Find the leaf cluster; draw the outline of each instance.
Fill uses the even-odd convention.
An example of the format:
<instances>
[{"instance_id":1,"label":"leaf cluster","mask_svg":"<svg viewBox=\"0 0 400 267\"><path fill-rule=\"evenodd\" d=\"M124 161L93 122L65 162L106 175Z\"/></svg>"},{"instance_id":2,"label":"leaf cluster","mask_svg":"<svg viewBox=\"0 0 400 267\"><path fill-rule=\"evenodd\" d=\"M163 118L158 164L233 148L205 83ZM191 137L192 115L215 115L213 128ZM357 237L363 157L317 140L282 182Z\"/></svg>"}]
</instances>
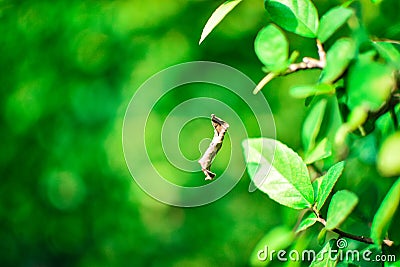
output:
<instances>
[{"instance_id":1,"label":"leaf cluster","mask_svg":"<svg viewBox=\"0 0 400 267\"><path fill-rule=\"evenodd\" d=\"M270 18L271 22L259 31L255 39L254 47L255 53L263 65L263 71L267 73L253 92L258 93L266 84L276 77L288 75L301 70L320 69L319 80L313 84L300 84L290 88L290 96L304 99L308 111L302 127L301 136L303 150L302 157L280 141L264 138L244 139L243 146L248 172L255 185L273 200L282 205L297 210L304 210L294 231L298 236L292 235L293 231L282 227L272 230L257 246L255 250L267 242L275 244L272 240L284 235L285 240L276 243L276 249L284 249L301 240L302 233L317 222L323 224L317 239L324 243L328 239L321 252L332 249L335 245L332 238L342 237L372 245L368 248L383 254L388 249L399 254L400 239L395 230L398 219L400 196L400 159L399 105L400 63L399 41L371 38L358 15L357 6L351 1L331 8L322 15L318 14L318 9L311 0L264 0L264 6ZM392 178L391 188L376 209L370 227L370 237L360 236L345 232L340 229L346 221L351 221L352 214L358 204L369 205L352 192L351 188L335 191L334 188L351 154L360 153L361 149L352 143L365 142L377 148L368 156L380 175ZM298 59L300 53L293 48L286 37L286 31L315 41L315 45L319 58L305 57ZM219 22L241 1L237 0L224 2L210 18L203 32L200 43ZM310 266L336 266L339 262L325 257L322 262L313 262ZM310 169L319 174L316 178L310 174ZM353 262L340 262L345 266L352 266ZM256 265L254 254L250 261ZM390 262L384 266L392 266ZM358 157L364 157L363 152Z\"/></svg>"}]
</instances>

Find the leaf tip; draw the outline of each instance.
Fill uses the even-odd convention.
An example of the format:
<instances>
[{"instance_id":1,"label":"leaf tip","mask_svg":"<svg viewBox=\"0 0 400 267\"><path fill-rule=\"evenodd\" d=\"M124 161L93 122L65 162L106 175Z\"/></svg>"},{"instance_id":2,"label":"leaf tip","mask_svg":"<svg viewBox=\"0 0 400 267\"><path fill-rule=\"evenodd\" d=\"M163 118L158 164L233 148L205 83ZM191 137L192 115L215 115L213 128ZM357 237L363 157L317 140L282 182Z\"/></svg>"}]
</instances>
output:
<instances>
[{"instance_id":1,"label":"leaf tip","mask_svg":"<svg viewBox=\"0 0 400 267\"><path fill-rule=\"evenodd\" d=\"M198 45L201 45L204 40L206 37L205 35L204 37L204 32L203 32L198 43Z\"/></svg>"}]
</instances>

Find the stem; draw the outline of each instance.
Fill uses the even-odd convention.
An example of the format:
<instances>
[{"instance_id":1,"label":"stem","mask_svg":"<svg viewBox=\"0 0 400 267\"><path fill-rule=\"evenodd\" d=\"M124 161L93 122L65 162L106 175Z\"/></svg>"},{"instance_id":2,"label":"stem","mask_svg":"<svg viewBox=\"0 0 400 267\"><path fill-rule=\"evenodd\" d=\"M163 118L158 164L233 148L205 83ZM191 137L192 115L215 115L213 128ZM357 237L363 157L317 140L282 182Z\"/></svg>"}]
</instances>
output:
<instances>
[{"instance_id":1,"label":"stem","mask_svg":"<svg viewBox=\"0 0 400 267\"><path fill-rule=\"evenodd\" d=\"M253 94L257 94L267 83L277 76L277 74L272 72L269 73L258 83L256 87L253 91Z\"/></svg>"},{"instance_id":2,"label":"stem","mask_svg":"<svg viewBox=\"0 0 400 267\"><path fill-rule=\"evenodd\" d=\"M368 244L374 244L374 241L369 237L354 235L350 233L345 232L337 228L335 228L330 231L334 232L338 234L342 237L348 238L354 240ZM393 241L386 239L382 242L388 246L389 246L393 245ZM325 226L326 226L326 220L319 216L317 220Z\"/></svg>"},{"instance_id":3,"label":"stem","mask_svg":"<svg viewBox=\"0 0 400 267\"><path fill-rule=\"evenodd\" d=\"M333 229L333 233L334 232L338 234L343 237L349 238L357 241L369 244L374 244L373 240L369 237L359 236L348 233L345 232L339 229Z\"/></svg>"},{"instance_id":4,"label":"stem","mask_svg":"<svg viewBox=\"0 0 400 267\"><path fill-rule=\"evenodd\" d=\"M291 64L285 74L288 74L299 70L306 69L318 68L323 69L326 65L326 53L323 47L321 42L317 39L317 44L319 59L309 58L311 57L304 57L301 63L295 63Z\"/></svg>"},{"instance_id":5,"label":"stem","mask_svg":"<svg viewBox=\"0 0 400 267\"><path fill-rule=\"evenodd\" d=\"M320 64L320 68L324 68L326 65L326 53L321 42L318 39L316 40L317 44L318 52Z\"/></svg>"},{"instance_id":6,"label":"stem","mask_svg":"<svg viewBox=\"0 0 400 267\"><path fill-rule=\"evenodd\" d=\"M293 63L289 65L288 69L282 73L275 73L271 72L269 73L261 80L253 91L253 94L257 94L264 86L274 78L279 75L286 75L295 72L299 70L319 68L322 69L325 67L326 63L326 53L323 48L322 44L317 38L317 41L316 39L318 51L319 59L312 58L308 57L304 57L301 62L297 63Z\"/></svg>"}]
</instances>

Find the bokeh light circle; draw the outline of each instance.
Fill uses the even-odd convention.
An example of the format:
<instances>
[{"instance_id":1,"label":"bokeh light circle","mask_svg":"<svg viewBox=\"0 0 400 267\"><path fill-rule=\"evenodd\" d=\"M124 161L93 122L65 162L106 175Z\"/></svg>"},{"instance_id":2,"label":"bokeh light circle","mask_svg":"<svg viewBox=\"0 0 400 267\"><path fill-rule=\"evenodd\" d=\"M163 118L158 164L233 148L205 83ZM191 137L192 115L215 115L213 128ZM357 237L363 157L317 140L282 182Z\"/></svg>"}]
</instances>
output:
<instances>
[{"instance_id":1,"label":"bokeh light circle","mask_svg":"<svg viewBox=\"0 0 400 267\"><path fill-rule=\"evenodd\" d=\"M196 61L176 65L161 71L151 77L140 86L133 96L126 110L123 127L123 145L125 160L132 176L136 182L145 192L158 201L174 206L185 207L192 207L204 205L217 200L227 194L240 180L245 170L245 166L241 143L245 138L262 136L271 138L275 138L275 126L272 114L267 101L262 94L253 95L252 90L255 86L251 79L239 71L229 66L219 63L203 61ZM225 150L223 160L227 163L222 173L218 173L217 178L210 182L206 181L197 160L188 159L181 150L180 141L181 131L193 121L202 120L209 128L209 135L203 136L196 144L194 138L186 145L196 151L205 138L212 138L214 132L210 120L211 113L218 116L230 124L221 150ZM185 85L197 83L207 84L219 87L222 92L226 92L227 98L217 99L212 96L196 96L183 101L175 106L161 122L162 126L160 132L152 126L152 120L158 117L153 114L155 106L169 93L173 90L178 90L178 94L183 95L187 94ZM170 177L166 174L158 170L154 163L151 143L161 141L162 152L166 162L174 168L182 172L192 174L192 179L202 179L200 186L186 186L172 182L179 180L179 177ZM245 105L251 112L246 114L226 99L230 96L235 97ZM197 129L189 129L195 133Z\"/></svg>"}]
</instances>

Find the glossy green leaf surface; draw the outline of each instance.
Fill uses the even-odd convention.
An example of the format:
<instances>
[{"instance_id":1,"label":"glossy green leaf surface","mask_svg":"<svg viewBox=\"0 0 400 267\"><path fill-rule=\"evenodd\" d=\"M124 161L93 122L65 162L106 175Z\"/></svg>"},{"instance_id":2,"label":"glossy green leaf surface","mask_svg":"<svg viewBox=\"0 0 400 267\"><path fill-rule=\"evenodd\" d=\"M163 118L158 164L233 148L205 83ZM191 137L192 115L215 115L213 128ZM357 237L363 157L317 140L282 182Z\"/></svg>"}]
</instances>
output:
<instances>
[{"instance_id":1,"label":"glossy green leaf surface","mask_svg":"<svg viewBox=\"0 0 400 267\"><path fill-rule=\"evenodd\" d=\"M239 4L242 0L233 0L231 1L227 1L220 5L213 13L207 22L204 28L203 29L199 43L200 45L204 40L211 32L223 19L231 10Z\"/></svg>"},{"instance_id":2,"label":"glossy green leaf surface","mask_svg":"<svg viewBox=\"0 0 400 267\"><path fill-rule=\"evenodd\" d=\"M311 184L307 168L305 164L297 153L277 140L264 138L254 138L245 140L242 144L243 146L248 172L255 185L272 199L281 204L296 209L310 208L314 201L314 195L313 188Z\"/></svg>"},{"instance_id":3,"label":"glossy green leaf surface","mask_svg":"<svg viewBox=\"0 0 400 267\"><path fill-rule=\"evenodd\" d=\"M378 170L381 175L390 177L391 176L395 176L400 175L400 132L396 132L387 138L383 143L380 149L378 154L377 165Z\"/></svg>"},{"instance_id":4,"label":"glossy green leaf surface","mask_svg":"<svg viewBox=\"0 0 400 267\"><path fill-rule=\"evenodd\" d=\"M379 208L374 217L371 228L371 237L375 243L380 245L385 237L388 229L392 220L392 218L398 208L400 201L400 179L398 179L391 188L382 202Z\"/></svg>"},{"instance_id":5,"label":"glossy green leaf surface","mask_svg":"<svg viewBox=\"0 0 400 267\"><path fill-rule=\"evenodd\" d=\"M317 143L314 148L309 151L305 154L305 156L304 160L306 164L311 164L319 160L329 157L332 153L332 146L328 139L329 138L324 138L324 139Z\"/></svg>"},{"instance_id":6,"label":"glossy green leaf surface","mask_svg":"<svg viewBox=\"0 0 400 267\"><path fill-rule=\"evenodd\" d=\"M319 245L323 245L325 242L327 234L327 230L324 226L324 229L323 227L319 233L318 232L317 240Z\"/></svg>"},{"instance_id":7,"label":"glossy green leaf surface","mask_svg":"<svg viewBox=\"0 0 400 267\"><path fill-rule=\"evenodd\" d=\"M386 42L375 42L374 44L377 50L382 57L390 63L394 65L397 69L400 69L400 51L399 53L400 45L396 44L398 48L397 50L394 43Z\"/></svg>"},{"instance_id":8,"label":"glossy green leaf surface","mask_svg":"<svg viewBox=\"0 0 400 267\"><path fill-rule=\"evenodd\" d=\"M260 61L266 66L269 71L281 71L286 69L288 65L288 57L289 49L288 42L285 36L281 30L277 26L270 24L262 29L258 34L255 40L255 52Z\"/></svg>"},{"instance_id":9,"label":"glossy green leaf surface","mask_svg":"<svg viewBox=\"0 0 400 267\"><path fill-rule=\"evenodd\" d=\"M326 243L326 244L321 251L317 254L315 258L309 266L312 267L333 267L337 265L337 263L338 257L335 257L338 252L337 249L335 254L334 251L333 252L336 243L336 239L333 239Z\"/></svg>"},{"instance_id":10,"label":"glossy green leaf surface","mask_svg":"<svg viewBox=\"0 0 400 267\"><path fill-rule=\"evenodd\" d=\"M321 99L321 100L314 104L309 111L305 120L303 124L302 133L301 138L302 136L302 141L305 151L308 151L314 148L315 142L321 127L322 121L324 117L325 110L327 102L325 99Z\"/></svg>"},{"instance_id":11,"label":"glossy green leaf surface","mask_svg":"<svg viewBox=\"0 0 400 267\"><path fill-rule=\"evenodd\" d=\"M270 15L273 21L281 27L288 31L293 32L299 35L312 38L316 37L319 23L318 14L316 9L313 3L309 0L265 0L264 3L266 9Z\"/></svg>"},{"instance_id":12,"label":"glossy green leaf surface","mask_svg":"<svg viewBox=\"0 0 400 267\"><path fill-rule=\"evenodd\" d=\"M333 229L337 227L347 218L358 203L358 196L353 193L349 191L345 190L337 191L333 196L328 209L326 224L326 228L329 230Z\"/></svg>"},{"instance_id":13,"label":"glossy green leaf surface","mask_svg":"<svg viewBox=\"0 0 400 267\"><path fill-rule=\"evenodd\" d=\"M344 162L343 161L337 163L330 168L329 169L327 173L323 176L321 184L319 188L318 193L316 200L317 204L317 210L321 209L332 190L338 179L341 175L343 171L344 167Z\"/></svg>"},{"instance_id":14,"label":"glossy green leaf surface","mask_svg":"<svg viewBox=\"0 0 400 267\"><path fill-rule=\"evenodd\" d=\"M350 17L353 13L352 9L340 6L339 7L335 7L331 9L327 12L321 17L320 24L318 30L318 39L323 43L337 31Z\"/></svg>"},{"instance_id":15,"label":"glossy green leaf surface","mask_svg":"<svg viewBox=\"0 0 400 267\"><path fill-rule=\"evenodd\" d=\"M331 85L330 84L320 83L322 84L309 85L305 85L295 86L290 89L290 92L291 96L298 98L305 98L310 96L327 94L331 94L335 92L335 88Z\"/></svg>"},{"instance_id":16,"label":"glossy green leaf surface","mask_svg":"<svg viewBox=\"0 0 400 267\"><path fill-rule=\"evenodd\" d=\"M317 221L317 217L314 213L310 213L305 217L304 217L302 221L300 223L296 231L296 233L303 231L315 224Z\"/></svg>"},{"instance_id":17,"label":"glossy green leaf surface","mask_svg":"<svg viewBox=\"0 0 400 267\"><path fill-rule=\"evenodd\" d=\"M387 100L395 83L393 70L390 66L371 61L367 59L358 62L353 66L350 69L348 76L348 106L352 109L357 106L366 106L371 111L377 111Z\"/></svg>"},{"instance_id":18,"label":"glossy green leaf surface","mask_svg":"<svg viewBox=\"0 0 400 267\"><path fill-rule=\"evenodd\" d=\"M271 250L279 251L279 250L287 248L291 244L295 237L294 232L290 229L284 226L274 228L266 234L257 244L253 250L252 254L250 257L250 266L267 266L271 261L270 255Z\"/></svg>"},{"instance_id":19,"label":"glossy green leaf surface","mask_svg":"<svg viewBox=\"0 0 400 267\"><path fill-rule=\"evenodd\" d=\"M353 58L354 58L356 51L356 44L352 39L348 38L341 38L334 43L332 47L328 50L327 55L327 61L326 65L321 74L320 82L325 83L331 83L338 79L345 71Z\"/></svg>"}]
</instances>

